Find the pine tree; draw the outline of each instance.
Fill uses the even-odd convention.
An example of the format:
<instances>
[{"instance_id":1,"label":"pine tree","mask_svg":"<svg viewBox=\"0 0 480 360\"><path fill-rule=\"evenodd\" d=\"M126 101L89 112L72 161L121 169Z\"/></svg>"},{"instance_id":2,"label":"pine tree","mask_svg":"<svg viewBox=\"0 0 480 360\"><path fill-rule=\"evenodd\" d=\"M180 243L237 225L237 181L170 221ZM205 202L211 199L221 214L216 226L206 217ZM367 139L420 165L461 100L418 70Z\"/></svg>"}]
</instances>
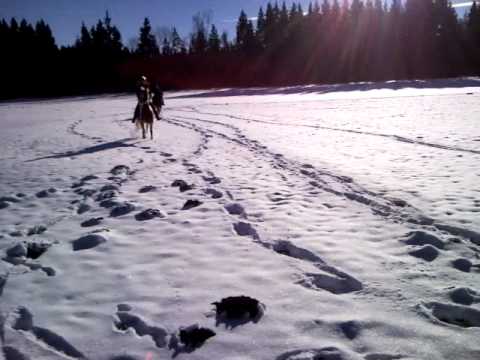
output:
<instances>
[{"instance_id":1,"label":"pine tree","mask_svg":"<svg viewBox=\"0 0 480 360\"><path fill-rule=\"evenodd\" d=\"M200 54L204 53L207 49L208 44L207 39L207 37L203 28L199 28L196 33L192 34L190 47L190 51L191 53Z\"/></svg>"},{"instance_id":2,"label":"pine tree","mask_svg":"<svg viewBox=\"0 0 480 360\"><path fill-rule=\"evenodd\" d=\"M215 26L216 25L212 25L211 30L209 35L208 46L208 51L215 53L218 53L220 50L220 38L217 30Z\"/></svg>"},{"instance_id":3,"label":"pine tree","mask_svg":"<svg viewBox=\"0 0 480 360\"><path fill-rule=\"evenodd\" d=\"M143 26L140 29L139 41L136 52L140 56L148 58L154 57L159 55L160 53L155 37L152 33L152 29L148 18L144 18Z\"/></svg>"},{"instance_id":4,"label":"pine tree","mask_svg":"<svg viewBox=\"0 0 480 360\"><path fill-rule=\"evenodd\" d=\"M257 41L261 47L264 47L265 43L265 33L266 21L264 12L262 7L260 7L257 18L257 22L256 37Z\"/></svg>"},{"instance_id":5,"label":"pine tree","mask_svg":"<svg viewBox=\"0 0 480 360\"><path fill-rule=\"evenodd\" d=\"M474 1L467 16L467 28L468 36L472 45L476 48L480 50L480 9L475 1Z\"/></svg>"},{"instance_id":6,"label":"pine tree","mask_svg":"<svg viewBox=\"0 0 480 360\"><path fill-rule=\"evenodd\" d=\"M236 45L238 49L245 49L246 44L247 40L248 26L248 18L246 14L243 10L241 10L236 27Z\"/></svg>"},{"instance_id":7,"label":"pine tree","mask_svg":"<svg viewBox=\"0 0 480 360\"><path fill-rule=\"evenodd\" d=\"M180 37L176 28L177 27L173 27L172 34L172 53L175 54L182 54L186 52L185 44L183 40Z\"/></svg>"}]
</instances>

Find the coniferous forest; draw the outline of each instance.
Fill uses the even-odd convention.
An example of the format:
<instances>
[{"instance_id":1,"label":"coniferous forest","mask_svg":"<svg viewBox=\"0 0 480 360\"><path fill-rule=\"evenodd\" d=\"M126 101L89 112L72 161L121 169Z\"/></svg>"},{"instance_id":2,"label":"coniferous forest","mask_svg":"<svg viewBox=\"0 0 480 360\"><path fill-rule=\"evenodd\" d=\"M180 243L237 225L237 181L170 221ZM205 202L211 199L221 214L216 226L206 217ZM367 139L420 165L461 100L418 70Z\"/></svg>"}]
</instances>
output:
<instances>
[{"instance_id":1,"label":"coniferous forest","mask_svg":"<svg viewBox=\"0 0 480 360\"><path fill-rule=\"evenodd\" d=\"M119 92L132 90L139 75L144 74L167 89L196 88L231 86L266 86L402 79L437 78L480 74L480 7L474 2L464 18L460 19L448 0L394 0L388 5L380 0L323 1L310 3L307 9L296 3L289 5L274 3L260 9L252 21L242 10L238 18L235 35L230 40L226 33L220 34L215 26L199 14L193 17L193 28L190 36L182 37L175 28L164 31L161 37L152 30L153 26L147 17L139 27L138 38L127 45L120 32L108 14L89 29L82 23L76 42L72 45L59 47L48 24L41 20L34 24L14 19L0 21L0 41L2 52L0 69L2 82L0 98L63 96L107 92Z\"/></svg>"}]
</instances>

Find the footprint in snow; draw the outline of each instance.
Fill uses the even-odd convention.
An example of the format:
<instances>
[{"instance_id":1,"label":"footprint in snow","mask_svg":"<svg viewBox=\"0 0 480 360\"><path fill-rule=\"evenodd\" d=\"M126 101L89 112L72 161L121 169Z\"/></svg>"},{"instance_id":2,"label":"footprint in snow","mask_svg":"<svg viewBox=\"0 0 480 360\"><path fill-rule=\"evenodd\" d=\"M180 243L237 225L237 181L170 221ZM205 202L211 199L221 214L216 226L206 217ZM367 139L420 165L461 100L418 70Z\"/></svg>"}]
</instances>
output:
<instances>
[{"instance_id":1,"label":"footprint in snow","mask_svg":"<svg viewBox=\"0 0 480 360\"><path fill-rule=\"evenodd\" d=\"M253 239L258 240L259 236L257 232L252 226L250 223L243 222L239 222L233 224L234 231L240 236L251 236Z\"/></svg>"},{"instance_id":2,"label":"footprint in snow","mask_svg":"<svg viewBox=\"0 0 480 360\"><path fill-rule=\"evenodd\" d=\"M81 203L83 204L80 204L77 210L77 214L81 215L82 214L87 212L91 210L91 206L90 205L86 203Z\"/></svg>"},{"instance_id":3,"label":"footprint in snow","mask_svg":"<svg viewBox=\"0 0 480 360\"><path fill-rule=\"evenodd\" d=\"M164 213L157 209L147 209L135 215L135 219L138 221L145 221L150 220L156 218L165 218L166 216Z\"/></svg>"},{"instance_id":4,"label":"footprint in snow","mask_svg":"<svg viewBox=\"0 0 480 360\"><path fill-rule=\"evenodd\" d=\"M444 249L445 243L440 239L434 235L430 233L422 231L415 231L407 234L407 239L402 241L408 245L418 246L431 245L439 249Z\"/></svg>"},{"instance_id":5,"label":"footprint in snow","mask_svg":"<svg viewBox=\"0 0 480 360\"><path fill-rule=\"evenodd\" d=\"M419 311L433 320L439 321L442 323L467 328L476 327L480 327L480 311L476 309L467 306L448 304L437 302L430 302L430 303L418 305Z\"/></svg>"},{"instance_id":6,"label":"footprint in snow","mask_svg":"<svg viewBox=\"0 0 480 360\"><path fill-rule=\"evenodd\" d=\"M128 175L132 174L132 170L128 166L124 165L118 165L114 167L110 170L110 172L111 174L116 176L121 175Z\"/></svg>"},{"instance_id":7,"label":"footprint in snow","mask_svg":"<svg viewBox=\"0 0 480 360\"><path fill-rule=\"evenodd\" d=\"M85 221L80 224L82 228L83 227L90 227L98 225L103 221L103 217L99 217L95 218L92 218Z\"/></svg>"},{"instance_id":8,"label":"footprint in snow","mask_svg":"<svg viewBox=\"0 0 480 360\"><path fill-rule=\"evenodd\" d=\"M79 251L91 249L96 247L102 244L107 242L107 240L104 236L97 234L90 234L83 236L76 240L72 242L72 245L73 251Z\"/></svg>"},{"instance_id":9,"label":"footprint in snow","mask_svg":"<svg viewBox=\"0 0 480 360\"><path fill-rule=\"evenodd\" d=\"M130 309L124 307L119 304L118 309L116 315L117 319L114 321L115 328L121 332L125 332L131 328L137 335L141 337L146 336L150 336L153 341L158 348L162 348L167 345L167 341L166 341L168 333L163 327L149 325L146 321L139 316L130 312Z\"/></svg>"},{"instance_id":10,"label":"footprint in snow","mask_svg":"<svg viewBox=\"0 0 480 360\"><path fill-rule=\"evenodd\" d=\"M151 185L146 185L148 186L145 186L139 189L139 193L146 193L151 192L157 190L157 188L156 187Z\"/></svg>"},{"instance_id":11,"label":"footprint in snow","mask_svg":"<svg viewBox=\"0 0 480 360\"><path fill-rule=\"evenodd\" d=\"M50 189L39 191L41 192L36 193L36 197L39 198L44 198L48 197L57 192L58 191L54 188L48 188Z\"/></svg>"},{"instance_id":12,"label":"footprint in snow","mask_svg":"<svg viewBox=\"0 0 480 360\"><path fill-rule=\"evenodd\" d=\"M190 185L183 180L175 180L171 185L171 187L178 187L181 193L182 192L183 192L191 190L195 187L194 186L193 184Z\"/></svg>"},{"instance_id":13,"label":"footprint in snow","mask_svg":"<svg viewBox=\"0 0 480 360\"><path fill-rule=\"evenodd\" d=\"M49 329L40 327L34 325L33 316L31 312L25 307L18 307L14 312L10 313L5 322L5 325L15 330L19 330L33 334L33 341L37 342L43 346L41 347L51 348L56 351L76 359L85 359L86 357L64 338Z\"/></svg>"},{"instance_id":14,"label":"footprint in snow","mask_svg":"<svg viewBox=\"0 0 480 360\"><path fill-rule=\"evenodd\" d=\"M282 354L276 357L275 360L295 360L299 359L304 360L349 360L358 359L358 357L352 357L352 355L344 350L332 346L332 347L317 348L309 349L304 349L289 351Z\"/></svg>"},{"instance_id":15,"label":"footprint in snow","mask_svg":"<svg viewBox=\"0 0 480 360\"><path fill-rule=\"evenodd\" d=\"M467 259L463 258L460 258L453 261L452 262L452 266L456 269L463 272L470 272L473 265L471 261Z\"/></svg>"},{"instance_id":16,"label":"footprint in snow","mask_svg":"<svg viewBox=\"0 0 480 360\"><path fill-rule=\"evenodd\" d=\"M439 255L440 254L436 247L435 247L431 245L426 245L418 249L410 251L409 254L410 255L414 257L422 259L428 262L431 262L435 260Z\"/></svg>"},{"instance_id":17,"label":"footprint in snow","mask_svg":"<svg viewBox=\"0 0 480 360\"><path fill-rule=\"evenodd\" d=\"M189 210L193 208L197 207L203 204L201 201L197 200L194 200L190 199L186 201L182 208L182 210Z\"/></svg>"},{"instance_id":18,"label":"footprint in snow","mask_svg":"<svg viewBox=\"0 0 480 360\"><path fill-rule=\"evenodd\" d=\"M449 296L452 301L458 304L465 305L470 305L474 303L480 303L480 293L470 288L464 287L460 287L462 288L456 288L448 293Z\"/></svg>"},{"instance_id":19,"label":"footprint in snow","mask_svg":"<svg viewBox=\"0 0 480 360\"><path fill-rule=\"evenodd\" d=\"M247 216L245 210L242 205L241 205L237 203L229 203L224 206L225 210L231 215L237 215L241 217L246 218Z\"/></svg>"},{"instance_id":20,"label":"footprint in snow","mask_svg":"<svg viewBox=\"0 0 480 360\"><path fill-rule=\"evenodd\" d=\"M117 217L125 215L135 210L137 208L132 203L128 202L122 202L124 203L120 203L113 207L110 213L111 218L112 217Z\"/></svg>"},{"instance_id":21,"label":"footprint in snow","mask_svg":"<svg viewBox=\"0 0 480 360\"><path fill-rule=\"evenodd\" d=\"M210 198L217 199L222 198L223 196L222 192L219 191L211 188L208 188L204 190L205 194L209 195L212 197Z\"/></svg>"}]
</instances>

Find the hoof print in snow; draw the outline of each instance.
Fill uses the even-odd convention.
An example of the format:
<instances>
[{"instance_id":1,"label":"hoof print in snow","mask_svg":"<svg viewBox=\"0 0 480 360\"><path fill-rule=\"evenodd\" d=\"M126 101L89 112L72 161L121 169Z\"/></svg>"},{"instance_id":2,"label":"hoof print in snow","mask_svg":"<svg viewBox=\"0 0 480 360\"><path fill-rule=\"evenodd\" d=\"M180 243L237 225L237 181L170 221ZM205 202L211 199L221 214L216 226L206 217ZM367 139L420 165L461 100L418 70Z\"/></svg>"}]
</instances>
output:
<instances>
[{"instance_id":1,"label":"hoof print in snow","mask_svg":"<svg viewBox=\"0 0 480 360\"><path fill-rule=\"evenodd\" d=\"M420 246L427 245L431 245L439 249L444 249L445 243L441 240L435 236L427 232L421 231L410 232L407 236L409 237L404 241L408 245Z\"/></svg>"},{"instance_id":2,"label":"hoof print in snow","mask_svg":"<svg viewBox=\"0 0 480 360\"><path fill-rule=\"evenodd\" d=\"M213 185L221 183L221 179L217 177L213 176L209 177L203 176L204 181L206 181L208 183Z\"/></svg>"},{"instance_id":3,"label":"hoof print in snow","mask_svg":"<svg viewBox=\"0 0 480 360\"><path fill-rule=\"evenodd\" d=\"M466 328L475 327L480 327L480 311L476 309L467 306L447 304L436 302L432 302L420 306L423 312L432 317L444 323L445 323Z\"/></svg>"},{"instance_id":4,"label":"hoof print in snow","mask_svg":"<svg viewBox=\"0 0 480 360\"><path fill-rule=\"evenodd\" d=\"M42 255L50 248L52 244L48 242L27 242L26 245L27 252L26 257L32 259L37 259Z\"/></svg>"},{"instance_id":5,"label":"hoof print in snow","mask_svg":"<svg viewBox=\"0 0 480 360\"><path fill-rule=\"evenodd\" d=\"M80 224L82 228L83 227L89 227L98 225L103 221L103 217L99 217L95 218L92 218L85 221Z\"/></svg>"},{"instance_id":6,"label":"hoof print in snow","mask_svg":"<svg viewBox=\"0 0 480 360\"><path fill-rule=\"evenodd\" d=\"M10 203L5 201L0 201L0 209L4 209L10 206Z\"/></svg>"},{"instance_id":7,"label":"hoof print in snow","mask_svg":"<svg viewBox=\"0 0 480 360\"><path fill-rule=\"evenodd\" d=\"M232 215L246 216L245 210L242 205L241 205L237 203L232 203L224 206L224 207L229 214Z\"/></svg>"},{"instance_id":8,"label":"hoof print in snow","mask_svg":"<svg viewBox=\"0 0 480 360\"><path fill-rule=\"evenodd\" d=\"M90 234L82 237L72 242L73 250L76 251L86 250L94 248L107 241L106 238L100 235L96 234Z\"/></svg>"},{"instance_id":9,"label":"hoof print in snow","mask_svg":"<svg viewBox=\"0 0 480 360\"><path fill-rule=\"evenodd\" d=\"M106 200L112 199L116 197L118 193L112 190L102 191L96 198L95 201L100 202Z\"/></svg>"},{"instance_id":10,"label":"hoof print in snow","mask_svg":"<svg viewBox=\"0 0 480 360\"><path fill-rule=\"evenodd\" d=\"M154 191L157 189L155 186L149 185L147 186L145 186L139 189L139 193L146 193Z\"/></svg>"},{"instance_id":11,"label":"hoof print in snow","mask_svg":"<svg viewBox=\"0 0 480 360\"><path fill-rule=\"evenodd\" d=\"M240 236L250 236L255 239L259 239L259 237L257 231L253 228L251 224L244 222L239 222L232 225L236 233Z\"/></svg>"},{"instance_id":12,"label":"hoof print in snow","mask_svg":"<svg viewBox=\"0 0 480 360\"><path fill-rule=\"evenodd\" d=\"M468 288L457 288L449 292L450 299L454 302L458 304L466 305L470 305L474 303L479 303L480 301L480 294L476 291L472 289Z\"/></svg>"},{"instance_id":13,"label":"hoof print in snow","mask_svg":"<svg viewBox=\"0 0 480 360\"><path fill-rule=\"evenodd\" d=\"M95 189L85 189L81 188L74 191L76 194L81 195L85 198L90 197L92 197L98 191Z\"/></svg>"},{"instance_id":14,"label":"hoof print in snow","mask_svg":"<svg viewBox=\"0 0 480 360\"><path fill-rule=\"evenodd\" d=\"M439 253L439 252L436 248L431 245L426 245L419 249L415 250L409 252L410 255L424 260L430 262L434 260L438 257Z\"/></svg>"},{"instance_id":15,"label":"hoof print in snow","mask_svg":"<svg viewBox=\"0 0 480 360\"><path fill-rule=\"evenodd\" d=\"M107 184L109 185L104 185L100 190L100 192L113 191L119 191L119 187L115 185L111 184Z\"/></svg>"},{"instance_id":16,"label":"hoof print in snow","mask_svg":"<svg viewBox=\"0 0 480 360\"><path fill-rule=\"evenodd\" d=\"M334 267L321 263L317 263L316 265L323 273L308 273L304 274L304 278L298 282L298 284L307 288L315 290L325 290L337 295L358 291L363 289L363 285L360 281L348 274Z\"/></svg>"},{"instance_id":17,"label":"hoof print in snow","mask_svg":"<svg viewBox=\"0 0 480 360\"><path fill-rule=\"evenodd\" d=\"M0 202L12 203L16 203L20 202L20 200L13 196L4 196L0 197Z\"/></svg>"},{"instance_id":18,"label":"hoof print in snow","mask_svg":"<svg viewBox=\"0 0 480 360\"><path fill-rule=\"evenodd\" d=\"M326 348L314 349L307 349L290 351L282 354L278 356L275 360L324 360L348 360L353 358L341 350L335 347L324 347Z\"/></svg>"},{"instance_id":19,"label":"hoof print in snow","mask_svg":"<svg viewBox=\"0 0 480 360\"><path fill-rule=\"evenodd\" d=\"M120 311L131 311L132 309L132 307L130 305L122 303L123 304L118 304L117 306L117 310Z\"/></svg>"},{"instance_id":20,"label":"hoof print in snow","mask_svg":"<svg viewBox=\"0 0 480 360\"><path fill-rule=\"evenodd\" d=\"M77 210L77 214L81 215L82 214L91 210L91 206L85 203L84 203L80 204L80 205Z\"/></svg>"},{"instance_id":21,"label":"hoof print in snow","mask_svg":"<svg viewBox=\"0 0 480 360\"><path fill-rule=\"evenodd\" d=\"M182 192L183 192L191 190L194 188L194 185L190 185L183 180L176 180L170 185L173 187L178 187L181 193Z\"/></svg>"},{"instance_id":22,"label":"hoof print in snow","mask_svg":"<svg viewBox=\"0 0 480 360\"><path fill-rule=\"evenodd\" d=\"M31 360L31 358L24 354L18 349L14 347L10 346L3 346L2 350L6 360Z\"/></svg>"},{"instance_id":23,"label":"hoof print in snow","mask_svg":"<svg viewBox=\"0 0 480 360\"><path fill-rule=\"evenodd\" d=\"M196 324L190 326L186 328L181 328L179 332L179 338L181 343L182 343L186 350L192 350L196 349L200 347L210 338L216 335L216 333L210 329L206 328L198 327L200 325Z\"/></svg>"},{"instance_id":24,"label":"hoof print in snow","mask_svg":"<svg viewBox=\"0 0 480 360\"><path fill-rule=\"evenodd\" d=\"M51 195L52 194L56 193L58 191L54 188L48 188L50 189L39 191L41 192L36 193L36 197L39 198L45 198Z\"/></svg>"},{"instance_id":25,"label":"hoof print in snow","mask_svg":"<svg viewBox=\"0 0 480 360\"><path fill-rule=\"evenodd\" d=\"M192 200L190 199L186 201L182 208L182 210L188 210L199 206L202 205L202 202L198 200Z\"/></svg>"},{"instance_id":26,"label":"hoof print in snow","mask_svg":"<svg viewBox=\"0 0 480 360\"><path fill-rule=\"evenodd\" d=\"M119 206L121 203L115 200L111 199L107 199L99 203L99 206L103 208L112 208L116 206Z\"/></svg>"},{"instance_id":27,"label":"hoof print in snow","mask_svg":"<svg viewBox=\"0 0 480 360\"><path fill-rule=\"evenodd\" d=\"M95 175L88 175L86 176L81 179L80 178L80 182L85 182L93 180L99 179L99 177Z\"/></svg>"},{"instance_id":28,"label":"hoof print in snow","mask_svg":"<svg viewBox=\"0 0 480 360\"><path fill-rule=\"evenodd\" d=\"M47 227L43 225L38 225L29 229L27 233L28 236L39 235L43 233L47 230Z\"/></svg>"},{"instance_id":29,"label":"hoof print in snow","mask_svg":"<svg viewBox=\"0 0 480 360\"><path fill-rule=\"evenodd\" d=\"M131 171L129 167L125 165L118 165L116 166L110 170L110 174L118 176L119 175L130 175L131 173Z\"/></svg>"},{"instance_id":30,"label":"hoof print in snow","mask_svg":"<svg viewBox=\"0 0 480 360\"><path fill-rule=\"evenodd\" d=\"M124 202L116 206L111 210L110 215L112 217L117 217L125 215L135 210L135 206L131 203L128 202Z\"/></svg>"},{"instance_id":31,"label":"hoof print in snow","mask_svg":"<svg viewBox=\"0 0 480 360\"><path fill-rule=\"evenodd\" d=\"M156 209L147 209L135 215L135 219L138 221L145 221L150 220L156 218L163 218L166 216L160 210Z\"/></svg>"},{"instance_id":32,"label":"hoof print in snow","mask_svg":"<svg viewBox=\"0 0 480 360\"><path fill-rule=\"evenodd\" d=\"M338 325L339 330L349 339L352 340L356 338L359 334L361 330L361 327L359 323L355 321L345 321L347 322L343 322Z\"/></svg>"},{"instance_id":33,"label":"hoof print in snow","mask_svg":"<svg viewBox=\"0 0 480 360\"><path fill-rule=\"evenodd\" d=\"M456 269L463 272L470 272L472 266L473 266L472 262L467 259L461 258L460 258L453 261L452 262L452 266Z\"/></svg>"},{"instance_id":34,"label":"hoof print in snow","mask_svg":"<svg viewBox=\"0 0 480 360\"><path fill-rule=\"evenodd\" d=\"M44 346L52 348L54 350L71 358L82 359L86 359L85 355L79 351L63 337L46 328L39 327L34 325L32 313L25 307L18 307L15 312L11 315L12 319L12 328L15 330L20 330L31 333L36 340Z\"/></svg>"},{"instance_id":35,"label":"hoof print in snow","mask_svg":"<svg viewBox=\"0 0 480 360\"><path fill-rule=\"evenodd\" d=\"M3 293L3 289L6 283L8 278L8 274L3 274L1 275L0 276L0 295L1 297Z\"/></svg>"},{"instance_id":36,"label":"hoof print in snow","mask_svg":"<svg viewBox=\"0 0 480 360\"><path fill-rule=\"evenodd\" d=\"M264 313L264 305L255 299L247 296L236 296L224 298L219 302L212 303L216 308L216 314L217 324L224 323L228 326L234 327L250 321L258 322Z\"/></svg>"},{"instance_id":37,"label":"hoof print in snow","mask_svg":"<svg viewBox=\"0 0 480 360\"><path fill-rule=\"evenodd\" d=\"M148 325L141 317L131 313L127 311L118 311L117 314L118 320L114 324L117 329L121 331L125 331L131 328L134 330L137 335L141 337L146 336L150 336L155 343L156 346L160 348L165 347L167 343L166 340L167 334L166 330L161 327L153 326Z\"/></svg>"},{"instance_id":38,"label":"hoof print in snow","mask_svg":"<svg viewBox=\"0 0 480 360\"><path fill-rule=\"evenodd\" d=\"M211 196L211 198L216 199L222 198L223 196L222 192L219 191L211 188L209 188L205 190L205 192L206 194Z\"/></svg>"},{"instance_id":39,"label":"hoof print in snow","mask_svg":"<svg viewBox=\"0 0 480 360\"><path fill-rule=\"evenodd\" d=\"M409 204L404 200L396 198L388 198L393 204L394 205L398 207L405 207Z\"/></svg>"},{"instance_id":40,"label":"hoof print in snow","mask_svg":"<svg viewBox=\"0 0 480 360\"><path fill-rule=\"evenodd\" d=\"M19 258L26 257L27 255L27 247L25 243L18 243L7 249L6 253L7 257L12 258Z\"/></svg>"}]
</instances>

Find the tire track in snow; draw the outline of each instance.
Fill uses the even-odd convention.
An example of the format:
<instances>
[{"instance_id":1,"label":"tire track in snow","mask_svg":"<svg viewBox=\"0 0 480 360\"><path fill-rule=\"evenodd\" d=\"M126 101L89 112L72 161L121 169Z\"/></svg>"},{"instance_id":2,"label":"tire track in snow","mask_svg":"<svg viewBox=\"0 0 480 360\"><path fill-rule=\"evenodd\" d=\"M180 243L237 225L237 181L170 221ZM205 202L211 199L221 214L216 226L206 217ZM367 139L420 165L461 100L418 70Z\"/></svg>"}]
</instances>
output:
<instances>
[{"instance_id":1,"label":"tire track in snow","mask_svg":"<svg viewBox=\"0 0 480 360\"><path fill-rule=\"evenodd\" d=\"M356 184L352 178L337 175L322 169L318 169L308 164L302 164L286 158L281 154L274 153L258 141L250 139L243 134L241 130L233 125L216 121L184 116L173 116L168 121L173 124L189 127L194 130L217 136L242 146L252 152L260 158L266 159L275 168L301 176L306 177L311 185L329 193L340 196L369 207L373 213L400 223L409 223L423 229L428 226L432 226L453 236L460 236L469 240L474 246L478 245L479 233L465 228L455 227L440 223L424 214L418 209L409 204L405 200L385 197ZM230 131L233 135L228 135L222 132L205 127L201 127L193 122L198 122L221 127Z\"/></svg>"},{"instance_id":2,"label":"tire track in snow","mask_svg":"<svg viewBox=\"0 0 480 360\"><path fill-rule=\"evenodd\" d=\"M404 143L415 145L425 146L445 150L463 152L475 154L480 154L480 150L477 150L459 147L446 145L413 139L394 134L389 134L379 133L349 129L336 128L318 125L300 124L293 124L278 122L256 119L250 118L227 114L210 113L198 111L196 108L192 107L191 110L175 109L175 111L194 113L201 115L225 117L237 120L261 123L272 125L292 127L302 127L349 133L387 138L393 140Z\"/></svg>"}]
</instances>

